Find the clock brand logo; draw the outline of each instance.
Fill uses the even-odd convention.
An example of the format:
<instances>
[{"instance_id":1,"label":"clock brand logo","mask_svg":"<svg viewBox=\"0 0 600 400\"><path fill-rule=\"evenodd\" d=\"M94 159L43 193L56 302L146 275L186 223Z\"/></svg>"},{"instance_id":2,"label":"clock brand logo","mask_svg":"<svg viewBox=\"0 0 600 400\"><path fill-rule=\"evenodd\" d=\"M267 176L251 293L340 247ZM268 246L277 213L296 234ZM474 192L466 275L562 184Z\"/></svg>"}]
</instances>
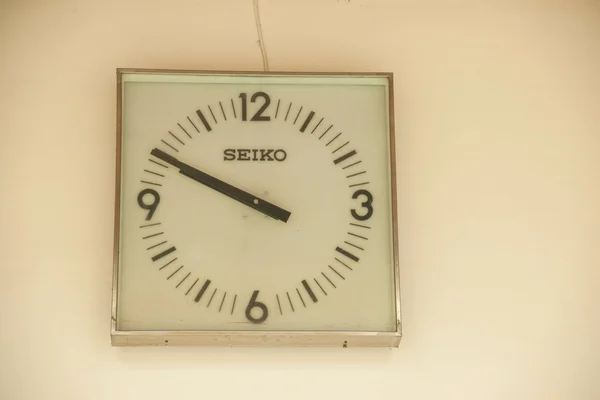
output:
<instances>
[{"instance_id":1,"label":"clock brand logo","mask_svg":"<svg viewBox=\"0 0 600 400\"><path fill-rule=\"evenodd\" d=\"M287 158L287 154L285 150L281 149L225 149L223 153L225 161L273 161L282 162Z\"/></svg>"}]
</instances>

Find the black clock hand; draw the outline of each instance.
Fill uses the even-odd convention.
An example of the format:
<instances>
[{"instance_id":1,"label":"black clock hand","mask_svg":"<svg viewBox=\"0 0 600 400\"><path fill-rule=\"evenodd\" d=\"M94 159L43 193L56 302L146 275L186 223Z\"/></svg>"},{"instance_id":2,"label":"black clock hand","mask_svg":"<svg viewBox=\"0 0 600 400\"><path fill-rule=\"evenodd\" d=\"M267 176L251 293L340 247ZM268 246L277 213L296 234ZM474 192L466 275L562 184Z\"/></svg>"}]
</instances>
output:
<instances>
[{"instance_id":1,"label":"black clock hand","mask_svg":"<svg viewBox=\"0 0 600 400\"><path fill-rule=\"evenodd\" d=\"M275 219L287 222L291 214L290 212L229 184L184 163L161 150L154 148L151 152L152 155L179 169L179 173L213 189L254 209L262 213Z\"/></svg>"}]
</instances>

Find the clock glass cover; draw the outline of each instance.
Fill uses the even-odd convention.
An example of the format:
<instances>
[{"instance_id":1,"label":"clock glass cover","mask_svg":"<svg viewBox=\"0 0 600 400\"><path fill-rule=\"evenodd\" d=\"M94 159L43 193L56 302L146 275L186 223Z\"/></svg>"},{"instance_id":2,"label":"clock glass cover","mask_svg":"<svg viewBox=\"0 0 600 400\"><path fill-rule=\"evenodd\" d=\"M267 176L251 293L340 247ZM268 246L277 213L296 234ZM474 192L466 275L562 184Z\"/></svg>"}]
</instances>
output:
<instances>
[{"instance_id":1,"label":"clock glass cover","mask_svg":"<svg viewBox=\"0 0 600 400\"><path fill-rule=\"evenodd\" d=\"M244 343L244 335L260 336L267 343L270 337L285 338L308 344L320 336L332 344L352 338L397 345L400 334L400 321L396 233L392 74L307 74L132 70L119 70L118 75L117 183L112 335L114 345L173 342L178 334L194 345L227 337L226 344Z\"/></svg>"}]
</instances>

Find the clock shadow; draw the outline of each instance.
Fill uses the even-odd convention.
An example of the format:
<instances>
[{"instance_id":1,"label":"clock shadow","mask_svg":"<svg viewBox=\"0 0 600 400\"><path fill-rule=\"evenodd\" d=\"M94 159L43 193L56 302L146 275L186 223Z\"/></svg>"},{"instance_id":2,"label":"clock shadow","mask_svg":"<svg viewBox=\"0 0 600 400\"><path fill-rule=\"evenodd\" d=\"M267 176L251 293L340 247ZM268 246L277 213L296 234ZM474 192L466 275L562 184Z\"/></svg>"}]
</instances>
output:
<instances>
[{"instance_id":1,"label":"clock shadow","mask_svg":"<svg viewBox=\"0 0 600 400\"><path fill-rule=\"evenodd\" d=\"M364 366L381 367L391 364L397 357L402 346L395 348L378 347L374 348L355 347L224 347L164 346L155 346L151 347L115 347L116 357L123 363L141 366L173 367L188 368L186 367L214 369L221 366L225 369L229 369L233 366L239 367L244 365L262 368L277 368L287 365L296 367L303 366L348 366L354 365L364 367Z\"/></svg>"}]
</instances>

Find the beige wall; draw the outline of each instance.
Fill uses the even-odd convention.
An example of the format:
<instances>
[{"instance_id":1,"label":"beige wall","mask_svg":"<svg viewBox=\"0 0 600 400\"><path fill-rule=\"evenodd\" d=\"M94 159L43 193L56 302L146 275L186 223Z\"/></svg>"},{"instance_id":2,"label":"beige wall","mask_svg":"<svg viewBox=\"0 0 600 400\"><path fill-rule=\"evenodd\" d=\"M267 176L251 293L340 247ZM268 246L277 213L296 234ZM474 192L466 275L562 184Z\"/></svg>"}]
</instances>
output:
<instances>
[{"instance_id":1,"label":"beige wall","mask_svg":"<svg viewBox=\"0 0 600 400\"><path fill-rule=\"evenodd\" d=\"M396 73L400 250L404 336L400 349L295 349L111 348L109 338L111 283L115 102L115 68L122 67L221 69L262 69L251 1L34 1L0 0L0 399L297 399L535 399L596 400L600 398L600 75L600 4L596 1L332 1L261 1L261 17L270 65L273 70L382 70Z\"/></svg>"}]
</instances>

